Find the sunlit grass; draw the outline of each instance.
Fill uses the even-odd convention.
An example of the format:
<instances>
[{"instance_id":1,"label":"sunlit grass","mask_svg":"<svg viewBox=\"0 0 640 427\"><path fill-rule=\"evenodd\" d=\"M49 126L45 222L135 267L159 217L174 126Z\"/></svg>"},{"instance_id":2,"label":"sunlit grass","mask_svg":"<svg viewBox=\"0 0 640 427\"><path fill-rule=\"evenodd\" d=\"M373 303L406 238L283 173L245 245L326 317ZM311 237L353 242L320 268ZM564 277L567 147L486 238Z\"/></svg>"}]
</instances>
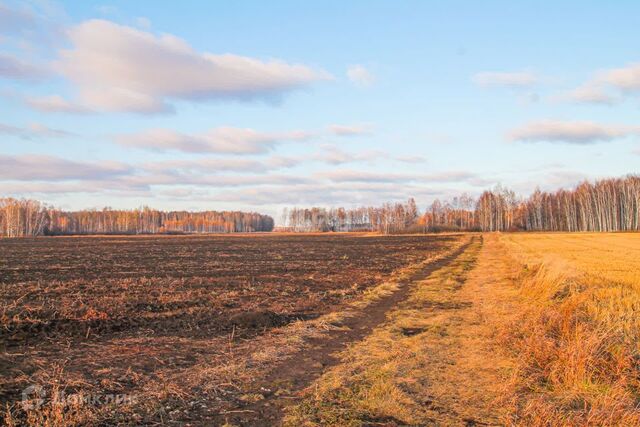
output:
<instances>
[{"instance_id":1,"label":"sunlit grass","mask_svg":"<svg viewBox=\"0 0 640 427\"><path fill-rule=\"evenodd\" d=\"M640 233L516 233L503 235L503 240L511 244L515 252L527 256L530 260L535 259L543 261L547 259L560 260L568 263L571 267L593 276L597 276L605 279L610 282L616 282L634 285L640 285Z\"/></svg>"},{"instance_id":2,"label":"sunlit grass","mask_svg":"<svg viewBox=\"0 0 640 427\"><path fill-rule=\"evenodd\" d=\"M640 234L503 234L502 239L513 256L525 266L520 283L522 296L528 307L516 322L508 326L505 344L515 351L519 364L513 383L518 402L517 417L523 424L552 425L640 425L640 371L638 365L640 354L640 245Z\"/></svg>"}]
</instances>

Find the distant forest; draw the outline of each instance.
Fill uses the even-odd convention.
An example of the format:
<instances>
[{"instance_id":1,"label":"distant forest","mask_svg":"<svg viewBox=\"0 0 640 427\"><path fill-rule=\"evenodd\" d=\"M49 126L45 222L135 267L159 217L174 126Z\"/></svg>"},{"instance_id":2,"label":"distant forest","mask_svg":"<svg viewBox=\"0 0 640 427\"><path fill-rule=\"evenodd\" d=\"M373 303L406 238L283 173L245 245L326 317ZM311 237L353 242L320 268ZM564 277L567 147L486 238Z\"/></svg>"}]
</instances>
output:
<instances>
[{"instance_id":1,"label":"distant forest","mask_svg":"<svg viewBox=\"0 0 640 427\"><path fill-rule=\"evenodd\" d=\"M462 230L474 231L640 231L640 176L628 176L623 178L601 180L594 183L584 182L572 190L561 190L551 193L537 190L526 199L519 199L514 192L500 186L482 193L477 200L465 194L448 201L435 200L423 214L419 212L413 199L405 203L385 204L379 207L362 207L353 209L335 208L294 208L286 210L283 214L284 229L291 231L374 231L385 233L450 231Z\"/></svg>"},{"instance_id":2,"label":"distant forest","mask_svg":"<svg viewBox=\"0 0 640 427\"><path fill-rule=\"evenodd\" d=\"M287 208L283 214L283 225L277 230L299 232L352 231L373 231L387 234L396 233L454 231L640 231L640 176L631 175L623 178L605 179L594 183L584 182L572 190L561 190L551 193L537 190L527 198L518 198L514 192L500 186L482 193L477 199L465 194L448 201L435 200L424 213L420 212L413 198L404 203L386 203L379 207L339 208ZM179 211L167 212L145 208L130 210L90 210L67 212L51 208L37 200L0 199L0 236L11 237L46 235L105 234L205 233L266 232L274 230L273 217L256 213L217 211L193 212Z\"/></svg>"},{"instance_id":3,"label":"distant forest","mask_svg":"<svg viewBox=\"0 0 640 427\"><path fill-rule=\"evenodd\" d=\"M146 208L130 210L115 210L109 209L68 212L48 207L39 201L6 198L0 200L0 237L22 237L44 235L120 234L219 233L272 231L274 226L273 218L263 214L232 211L210 211L198 212L176 211L167 212Z\"/></svg>"}]
</instances>

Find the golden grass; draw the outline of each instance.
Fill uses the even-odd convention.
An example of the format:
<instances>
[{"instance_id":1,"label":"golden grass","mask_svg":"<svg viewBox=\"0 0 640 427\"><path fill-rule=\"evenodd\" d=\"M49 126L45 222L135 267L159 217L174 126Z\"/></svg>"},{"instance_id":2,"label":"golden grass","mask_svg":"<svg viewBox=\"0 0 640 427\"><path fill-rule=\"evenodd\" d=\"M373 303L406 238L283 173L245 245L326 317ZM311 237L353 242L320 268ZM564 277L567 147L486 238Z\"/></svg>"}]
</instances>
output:
<instances>
[{"instance_id":1,"label":"golden grass","mask_svg":"<svg viewBox=\"0 0 640 427\"><path fill-rule=\"evenodd\" d=\"M607 281L623 283L636 286L640 284L640 233L518 233L516 234L502 234L502 240L509 244L515 255L524 256L525 261L531 262L560 261L565 262L573 268L603 279Z\"/></svg>"},{"instance_id":2,"label":"golden grass","mask_svg":"<svg viewBox=\"0 0 640 427\"><path fill-rule=\"evenodd\" d=\"M470 422L530 426L623 426L640 425L640 275L636 274L640 265L640 236L632 234L541 234L487 234L475 268L469 271L473 248L453 263L418 283L409 300L390 313L389 322L343 353L342 363L326 373L308 389L304 400L289 411L284 425L297 426L354 426L393 423L400 425L458 425ZM414 329L417 333L408 336L401 331Z\"/></svg>"},{"instance_id":3,"label":"golden grass","mask_svg":"<svg viewBox=\"0 0 640 427\"><path fill-rule=\"evenodd\" d=\"M517 320L504 327L504 345L511 349L519 362L512 381L511 397L514 403L514 422L526 425L640 425L640 370L638 364L640 355L640 234L560 234L542 233L502 235L501 240L514 258L524 266L520 283L521 297L527 307Z\"/></svg>"}]
</instances>

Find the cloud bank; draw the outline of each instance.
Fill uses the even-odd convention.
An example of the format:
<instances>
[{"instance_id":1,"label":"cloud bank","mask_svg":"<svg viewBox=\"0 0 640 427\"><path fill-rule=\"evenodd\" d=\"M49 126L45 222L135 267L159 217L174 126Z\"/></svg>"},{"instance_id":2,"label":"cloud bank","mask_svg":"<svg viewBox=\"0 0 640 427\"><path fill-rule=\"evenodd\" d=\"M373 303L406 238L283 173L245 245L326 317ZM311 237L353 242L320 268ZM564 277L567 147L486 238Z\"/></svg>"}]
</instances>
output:
<instances>
[{"instance_id":1,"label":"cloud bank","mask_svg":"<svg viewBox=\"0 0 640 427\"><path fill-rule=\"evenodd\" d=\"M167 129L153 129L134 134L116 136L116 142L120 145L139 148L155 151L164 151L173 150L192 153L254 154L261 154L273 150L275 146L283 142L297 142L311 139L311 134L303 131L295 131L276 133L265 133L246 128L220 127L201 134L186 134Z\"/></svg>"},{"instance_id":2,"label":"cloud bank","mask_svg":"<svg viewBox=\"0 0 640 427\"><path fill-rule=\"evenodd\" d=\"M508 139L512 141L533 142L554 142L574 144L590 144L600 142L604 142L640 133L640 128L636 127L617 125L603 125L588 121L568 121L546 120L544 121L533 122L511 131L508 135Z\"/></svg>"},{"instance_id":3,"label":"cloud bank","mask_svg":"<svg viewBox=\"0 0 640 427\"><path fill-rule=\"evenodd\" d=\"M18 136L22 138L28 139L41 137L48 138L58 138L75 136L74 133L59 129L52 128L40 123L31 123L25 127L21 127L10 125L0 123L0 134Z\"/></svg>"},{"instance_id":4,"label":"cloud bank","mask_svg":"<svg viewBox=\"0 0 640 427\"><path fill-rule=\"evenodd\" d=\"M33 109L44 112L71 113L87 113L91 111L88 107L83 106L79 104L70 102L58 95L50 95L52 96L36 97L28 97L24 99L24 103Z\"/></svg>"},{"instance_id":5,"label":"cloud bank","mask_svg":"<svg viewBox=\"0 0 640 427\"><path fill-rule=\"evenodd\" d=\"M599 85L593 84L586 84L567 93L560 97L561 99L576 103L584 103L608 105L613 105L621 101L618 97L608 92L604 88Z\"/></svg>"},{"instance_id":6,"label":"cloud bank","mask_svg":"<svg viewBox=\"0 0 640 427\"><path fill-rule=\"evenodd\" d=\"M331 77L326 72L297 64L291 64L278 60L261 60L243 56L228 54L220 55L198 52L180 38L167 34L156 36L150 33L104 20L93 19L72 27L67 32L72 48L61 50L56 69L78 87L79 103L86 108L101 111L123 111L145 113L171 112L174 100L200 101L224 98L229 99L246 100L258 98L269 99Z\"/></svg>"},{"instance_id":7,"label":"cloud bank","mask_svg":"<svg viewBox=\"0 0 640 427\"><path fill-rule=\"evenodd\" d=\"M0 53L0 78L30 80L35 80L40 79L48 75L48 71L43 68L26 62L14 56Z\"/></svg>"},{"instance_id":8,"label":"cloud bank","mask_svg":"<svg viewBox=\"0 0 640 427\"><path fill-rule=\"evenodd\" d=\"M56 181L85 179L107 179L131 173L132 168L122 163L105 161L100 163L89 163L73 161L51 156L27 154L14 156L8 155L0 155L0 179L5 180L34 181L41 180Z\"/></svg>"},{"instance_id":9,"label":"cloud bank","mask_svg":"<svg viewBox=\"0 0 640 427\"><path fill-rule=\"evenodd\" d=\"M349 125L345 125L333 124L328 127L328 130L333 134L337 136L357 136L370 134L372 131L372 126L365 124Z\"/></svg>"},{"instance_id":10,"label":"cloud bank","mask_svg":"<svg viewBox=\"0 0 640 427\"><path fill-rule=\"evenodd\" d=\"M624 97L636 95L640 94L640 63L633 63L623 67L608 69L599 71L589 80L586 83L561 97L563 99L578 103L611 105L616 104L622 101Z\"/></svg>"}]
</instances>

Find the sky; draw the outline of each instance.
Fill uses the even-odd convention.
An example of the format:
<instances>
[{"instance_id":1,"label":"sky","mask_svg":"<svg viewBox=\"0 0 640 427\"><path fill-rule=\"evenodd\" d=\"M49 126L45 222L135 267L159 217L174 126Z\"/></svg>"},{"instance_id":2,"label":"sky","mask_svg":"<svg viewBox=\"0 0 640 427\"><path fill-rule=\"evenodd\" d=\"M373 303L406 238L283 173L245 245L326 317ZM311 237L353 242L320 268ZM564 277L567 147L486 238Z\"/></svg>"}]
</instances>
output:
<instances>
[{"instance_id":1,"label":"sky","mask_svg":"<svg viewBox=\"0 0 640 427\"><path fill-rule=\"evenodd\" d=\"M64 209L103 208L131 209L145 205L166 210L250 210L278 216L284 207L375 205L414 198L423 209L435 199L447 199L464 192L475 196L499 183L525 196L537 187L546 190L569 188L583 181L640 172L640 50L640 3L632 1L293 1L69 2L0 0L0 196L37 199Z\"/></svg>"}]
</instances>

